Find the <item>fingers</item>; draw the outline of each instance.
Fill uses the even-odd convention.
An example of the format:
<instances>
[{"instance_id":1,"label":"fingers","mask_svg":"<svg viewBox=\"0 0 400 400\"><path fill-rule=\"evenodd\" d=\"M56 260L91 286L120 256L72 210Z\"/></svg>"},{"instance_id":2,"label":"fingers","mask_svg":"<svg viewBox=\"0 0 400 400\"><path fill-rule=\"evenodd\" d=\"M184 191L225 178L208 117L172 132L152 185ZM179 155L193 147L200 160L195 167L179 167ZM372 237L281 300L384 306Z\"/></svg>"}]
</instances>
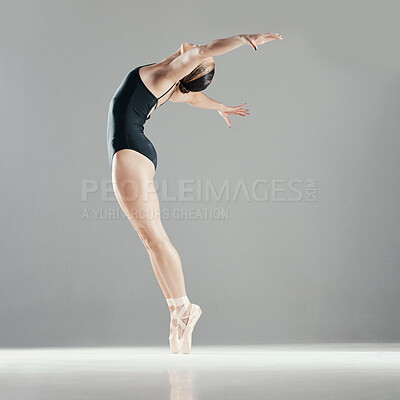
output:
<instances>
[{"instance_id":1,"label":"fingers","mask_svg":"<svg viewBox=\"0 0 400 400\"><path fill-rule=\"evenodd\" d=\"M265 35L268 40L281 40L283 39L281 34L279 33L266 33Z\"/></svg>"},{"instance_id":2,"label":"fingers","mask_svg":"<svg viewBox=\"0 0 400 400\"><path fill-rule=\"evenodd\" d=\"M249 114L249 110L248 109L240 108L235 110L234 109L233 114L249 115L247 114Z\"/></svg>"},{"instance_id":3,"label":"fingers","mask_svg":"<svg viewBox=\"0 0 400 400\"><path fill-rule=\"evenodd\" d=\"M263 33L255 34L243 35L246 42L252 46L255 51L258 49L258 46L270 41L275 40L281 40L283 39L281 34L279 33L272 33L268 32L270 33Z\"/></svg>"},{"instance_id":4,"label":"fingers","mask_svg":"<svg viewBox=\"0 0 400 400\"><path fill-rule=\"evenodd\" d=\"M243 116L248 115L250 114L248 109L246 108L244 108L242 107L248 103L245 103L242 105L234 107L233 114L239 115Z\"/></svg>"},{"instance_id":5,"label":"fingers","mask_svg":"<svg viewBox=\"0 0 400 400\"><path fill-rule=\"evenodd\" d=\"M257 44L260 45L273 40L281 40L283 39L281 34L279 33L265 33L263 34L259 34L259 36L256 41Z\"/></svg>"},{"instance_id":6,"label":"fingers","mask_svg":"<svg viewBox=\"0 0 400 400\"><path fill-rule=\"evenodd\" d=\"M248 103L244 103L244 104L234 107L229 107L229 110L224 111L218 111L219 113L224 119L230 128L231 128L231 123L229 119L229 115L231 115L246 116L250 114L248 109L243 107Z\"/></svg>"},{"instance_id":7,"label":"fingers","mask_svg":"<svg viewBox=\"0 0 400 400\"><path fill-rule=\"evenodd\" d=\"M250 114L248 109L235 109L237 110L233 110L229 112L229 115L236 115L245 116Z\"/></svg>"}]
</instances>

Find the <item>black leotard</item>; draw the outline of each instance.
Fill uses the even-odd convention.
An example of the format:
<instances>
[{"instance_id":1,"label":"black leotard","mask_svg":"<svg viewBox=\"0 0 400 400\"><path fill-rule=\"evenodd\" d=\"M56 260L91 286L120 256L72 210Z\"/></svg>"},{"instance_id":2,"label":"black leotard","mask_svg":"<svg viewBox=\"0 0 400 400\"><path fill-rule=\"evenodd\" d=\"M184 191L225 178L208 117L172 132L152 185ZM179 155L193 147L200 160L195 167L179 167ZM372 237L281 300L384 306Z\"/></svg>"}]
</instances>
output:
<instances>
[{"instance_id":1,"label":"black leotard","mask_svg":"<svg viewBox=\"0 0 400 400\"><path fill-rule=\"evenodd\" d=\"M155 169L157 166L157 154L152 142L144 135L144 125L146 120L150 118L148 115L154 105L158 106L158 100L174 87L176 83L166 92L161 96L157 98L153 94L145 85L140 77L139 72L139 67L156 64L152 63L139 66L129 72L125 77L110 102L108 115L107 138L109 162L112 169L112 156L118 151L122 149L132 149L148 157L154 163Z\"/></svg>"}]
</instances>

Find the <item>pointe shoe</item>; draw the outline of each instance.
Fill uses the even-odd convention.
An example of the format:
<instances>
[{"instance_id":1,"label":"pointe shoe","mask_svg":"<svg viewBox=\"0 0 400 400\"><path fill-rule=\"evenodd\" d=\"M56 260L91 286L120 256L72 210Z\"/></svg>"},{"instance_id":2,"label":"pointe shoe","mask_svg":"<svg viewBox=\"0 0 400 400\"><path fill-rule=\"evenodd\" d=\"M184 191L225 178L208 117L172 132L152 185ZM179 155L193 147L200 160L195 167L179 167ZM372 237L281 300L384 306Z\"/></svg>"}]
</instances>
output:
<instances>
[{"instance_id":1,"label":"pointe shoe","mask_svg":"<svg viewBox=\"0 0 400 400\"><path fill-rule=\"evenodd\" d=\"M173 354L175 354L179 353L179 331L178 316L176 310L177 309L174 309L171 314L170 328L169 341L170 345L170 349ZM173 303L168 300L167 301L169 306L173 305Z\"/></svg>"},{"instance_id":2,"label":"pointe shoe","mask_svg":"<svg viewBox=\"0 0 400 400\"><path fill-rule=\"evenodd\" d=\"M192 340L192 336L193 330L196 324L202 313L201 307L195 304L191 303L191 308L189 316L186 324L180 319L178 319L181 328L180 345L180 349L183 354L189 354L191 351ZM178 317L179 318L179 314Z\"/></svg>"},{"instance_id":3,"label":"pointe shoe","mask_svg":"<svg viewBox=\"0 0 400 400\"><path fill-rule=\"evenodd\" d=\"M179 326L177 322L177 314L175 310L174 310L171 315L170 329L170 333L169 338L171 352L175 354L179 353ZM173 321L176 321L176 324L173 323Z\"/></svg>"}]
</instances>

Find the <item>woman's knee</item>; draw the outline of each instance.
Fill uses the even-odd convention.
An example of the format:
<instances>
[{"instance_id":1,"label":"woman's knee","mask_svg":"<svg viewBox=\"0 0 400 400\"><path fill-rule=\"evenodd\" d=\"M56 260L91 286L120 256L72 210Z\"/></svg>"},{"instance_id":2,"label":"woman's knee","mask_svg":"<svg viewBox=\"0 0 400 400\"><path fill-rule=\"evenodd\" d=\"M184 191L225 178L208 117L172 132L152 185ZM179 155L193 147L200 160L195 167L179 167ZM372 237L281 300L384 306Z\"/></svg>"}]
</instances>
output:
<instances>
[{"instance_id":1,"label":"woman's knee","mask_svg":"<svg viewBox=\"0 0 400 400\"><path fill-rule=\"evenodd\" d=\"M169 238L163 229L156 228L146 225L141 226L137 227L136 231L147 249L154 251L162 250L169 242Z\"/></svg>"}]
</instances>

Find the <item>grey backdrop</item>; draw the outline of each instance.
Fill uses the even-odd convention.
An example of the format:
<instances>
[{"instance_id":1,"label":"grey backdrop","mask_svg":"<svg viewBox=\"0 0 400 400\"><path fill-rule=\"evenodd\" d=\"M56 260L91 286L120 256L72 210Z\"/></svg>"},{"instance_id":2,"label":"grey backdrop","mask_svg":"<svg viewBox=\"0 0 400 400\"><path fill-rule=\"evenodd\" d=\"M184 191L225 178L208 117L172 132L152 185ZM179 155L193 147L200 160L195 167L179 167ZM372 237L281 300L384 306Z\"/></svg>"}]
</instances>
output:
<instances>
[{"instance_id":1,"label":"grey backdrop","mask_svg":"<svg viewBox=\"0 0 400 400\"><path fill-rule=\"evenodd\" d=\"M228 209L230 218L197 220L165 219L166 230L181 255L189 299L203 307L203 316L196 329L194 344L246 344L306 342L400 341L399 201L400 189L399 133L400 121L398 29L396 2L335 1L232 2L140 1L49 1L1 2L1 216L0 346L168 345L169 312L143 246L125 218L95 218L94 213L120 209L114 197L96 191L83 200L82 184L88 181L109 189L110 174L106 146L107 104L126 73L137 65L155 62L175 51L183 40L200 44L239 33L280 32L285 40L266 44L256 53L248 45L216 58L216 77L205 94L229 105L247 103L251 113L247 118L232 117L232 130L215 111L198 110L186 105L169 103L158 109L144 129L154 144L160 157L155 181L167 182L172 196L184 178L219 185L228 180L235 186L241 180L250 185L258 179L286 181L313 179L317 181L317 201L250 201L241 193L236 201L218 200L171 201L161 197L162 209Z\"/></svg>"}]
</instances>

